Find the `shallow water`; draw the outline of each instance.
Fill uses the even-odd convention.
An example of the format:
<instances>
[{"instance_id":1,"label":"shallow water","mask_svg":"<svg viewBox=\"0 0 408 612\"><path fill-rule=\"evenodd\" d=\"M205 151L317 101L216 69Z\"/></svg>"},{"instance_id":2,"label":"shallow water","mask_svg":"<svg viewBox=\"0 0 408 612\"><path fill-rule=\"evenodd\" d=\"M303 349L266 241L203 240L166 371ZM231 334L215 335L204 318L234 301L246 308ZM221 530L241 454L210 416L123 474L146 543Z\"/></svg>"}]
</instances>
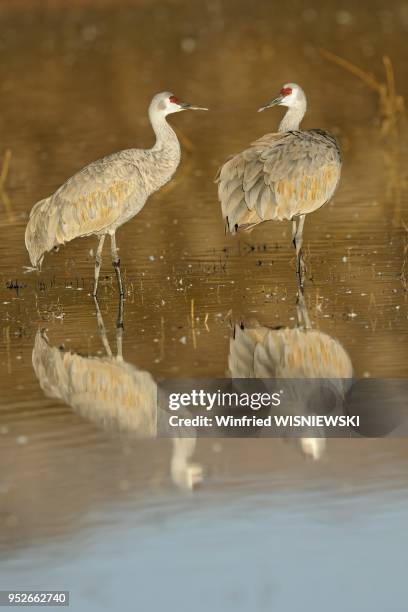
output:
<instances>
[{"instance_id":1,"label":"shallow water","mask_svg":"<svg viewBox=\"0 0 408 612\"><path fill-rule=\"evenodd\" d=\"M408 139L404 121L395 133L382 134L376 95L353 76L320 57L318 47L325 47L383 78L382 54L391 56L399 93L408 99L408 85L404 81L408 4L396 3L393 11L383 2L343 3L340 11L334 2L288 3L278 11L269 1L256 2L248 16L245 2L73 2L69 11L54 3L15 3L0 11L2 29L0 77L2 151L11 150L10 168L0 206L0 460L0 506L1 588L70 588L74 610L110 609L119 599L126 610L132 595L141 608L248 610L309 608L341 610L352 599L355 609L403 610L406 594L400 533L406 521L408 451L404 440L329 440L322 461L307 460L297 445L277 440L198 440L191 459L203 482L193 492L171 472L172 441L135 438L105 429L63 402L44 395L31 363L37 329L45 329L50 345L101 359L104 353L92 297L94 239L81 239L46 257L41 274L22 274L29 260L23 244L28 210L85 163L120 148L151 145L152 135L145 113L151 94L167 88L193 103L211 107L212 113L186 113L170 118L183 140L183 161L173 182L151 198L142 212L117 233L126 288L123 352L125 362L157 379L168 377L222 377L227 371L230 336L236 320L290 328L296 325L296 283L290 224L265 224L246 237L226 237L212 179L225 158L276 127L282 111L255 112L286 81L300 81L309 96L309 110L303 126L328 128L338 136L345 154L342 180L334 201L306 219L305 240L308 269L305 300L314 327L341 342L357 377L406 377L408 372L407 294L401 281L406 241ZM107 248L99 303L113 352L118 300Z\"/></svg>"}]
</instances>

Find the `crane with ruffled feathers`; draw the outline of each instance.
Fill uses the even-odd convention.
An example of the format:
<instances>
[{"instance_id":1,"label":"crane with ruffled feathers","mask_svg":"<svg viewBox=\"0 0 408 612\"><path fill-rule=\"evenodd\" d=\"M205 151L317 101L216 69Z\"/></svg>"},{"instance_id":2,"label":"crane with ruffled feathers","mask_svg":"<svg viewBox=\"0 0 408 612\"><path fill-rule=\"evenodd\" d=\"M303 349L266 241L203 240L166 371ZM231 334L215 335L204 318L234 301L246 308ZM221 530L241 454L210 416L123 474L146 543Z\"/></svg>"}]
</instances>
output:
<instances>
[{"instance_id":1,"label":"crane with ruffled feathers","mask_svg":"<svg viewBox=\"0 0 408 612\"><path fill-rule=\"evenodd\" d=\"M154 96L149 107L149 118L157 139L151 149L129 149L114 153L89 164L69 179L52 195L38 202L31 211L25 234L25 243L34 269L40 269L45 253L50 251L78 237L96 235L99 241L95 261L95 279L93 293L96 297L105 236L110 235L112 262L116 272L120 295L124 294L120 270L120 261L116 244L116 230L140 211L150 195L171 180L180 162L181 152L178 138L166 119L167 115L186 110L208 110L188 103L180 102L171 92L163 92Z\"/></svg>"},{"instance_id":2,"label":"crane with ruffled feathers","mask_svg":"<svg viewBox=\"0 0 408 612\"><path fill-rule=\"evenodd\" d=\"M296 251L297 271L302 287L304 278L304 264L302 256L303 230L306 215L318 209L331 199L339 182L342 162L340 150L335 138L326 131L320 129L300 130L300 124L306 112L307 104L305 93L300 86L294 83L288 83L283 86L278 96L258 110L262 111L276 105L286 106L288 110L280 124L278 132L268 134L258 139L242 152L229 158L220 169L216 178L223 217L230 232L249 231L262 222L270 220L292 220L292 236Z\"/></svg>"}]
</instances>

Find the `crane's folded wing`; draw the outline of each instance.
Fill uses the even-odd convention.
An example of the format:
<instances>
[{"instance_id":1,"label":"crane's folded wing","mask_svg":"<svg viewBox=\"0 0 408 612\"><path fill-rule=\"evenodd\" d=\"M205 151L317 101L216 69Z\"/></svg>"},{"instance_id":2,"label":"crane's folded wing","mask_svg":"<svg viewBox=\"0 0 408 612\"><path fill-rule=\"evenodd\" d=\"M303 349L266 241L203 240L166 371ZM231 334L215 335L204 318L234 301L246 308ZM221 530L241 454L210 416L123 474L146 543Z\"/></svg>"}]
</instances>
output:
<instances>
[{"instance_id":1,"label":"crane's folded wing","mask_svg":"<svg viewBox=\"0 0 408 612\"><path fill-rule=\"evenodd\" d=\"M53 195L39 202L33 207L26 230L26 244L33 265L40 263L44 253L77 237L90 235L107 230L127 215L132 216L140 210L146 200L146 194L142 178L136 166L125 159L118 157L112 160L108 157L90 164L78 172L64 183ZM131 215L128 207L132 203ZM135 199L141 206L135 206Z\"/></svg>"},{"instance_id":2,"label":"crane's folded wing","mask_svg":"<svg viewBox=\"0 0 408 612\"><path fill-rule=\"evenodd\" d=\"M130 198L139 191L141 196L141 201L145 199L143 194L144 188L141 178L134 164L126 163L118 159L105 164L97 163L90 164L67 181L52 197L58 219L58 224L55 235L58 242L66 242L80 235L92 234L105 229L114 224L122 215L126 214L127 205Z\"/></svg>"},{"instance_id":3,"label":"crane's folded wing","mask_svg":"<svg viewBox=\"0 0 408 612\"><path fill-rule=\"evenodd\" d=\"M254 142L249 148L227 160L218 173L219 193L223 216L227 219L229 228L233 233L239 229L251 229L261 221L287 219L316 210L331 198L334 192L340 177L341 163L340 151L335 139L329 134L321 130L310 130L268 134Z\"/></svg>"}]
</instances>

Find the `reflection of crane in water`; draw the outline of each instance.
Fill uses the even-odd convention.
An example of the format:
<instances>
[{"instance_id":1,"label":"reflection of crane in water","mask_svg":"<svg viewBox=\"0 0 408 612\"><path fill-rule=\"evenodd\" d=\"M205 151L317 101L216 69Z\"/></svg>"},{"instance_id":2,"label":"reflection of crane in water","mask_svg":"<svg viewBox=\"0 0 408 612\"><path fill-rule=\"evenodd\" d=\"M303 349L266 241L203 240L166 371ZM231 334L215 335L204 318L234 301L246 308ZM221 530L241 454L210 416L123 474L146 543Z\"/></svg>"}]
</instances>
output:
<instances>
[{"instance_id":1,"label":"reflection of crane in water","mask_svg":"<svg viewBox=\"0 0 408 612\"><path fill-rule=\"evenodd\" d=\"M301 87L292 82L283 86L278 96L259 111L277 105L287 106L288 110L280 124L278 132L265 135L253 143L250 148L228 159L219 171L217 178L219 185L218 191L224 217L230 232L234 233L239 230L249 231L261 222L269 220L292 220L293 228L293 239L296 250L298 277L303 285L303 259L301 254L305 216L323 206L333 195L340 177L341 165L341 154L334 136L320 129L300 130L299 126L305 114L307 105L306 97Z\"/></svg>"},{"instance_id":2,"label":"reflection of crane in water","mask_svg":"<svg viewBox=\"0 0 408 612\"><path fill-rule=\"evenodd\" d=\"M157 386L150 373L139 369L135 366L123 360L122 351L122 301L120 305L119 324L117 328L117 355L113 354L109 345L101 313L96 300L98 324L106 354L104 357L86 357L50 345L46 336L41 330L37 331L32 356L33 367L41 387L47 396L60 399L70 406L80 415L109 431L115 430L141 438L155 438L157 434L157 402ZM181 437L172 439L173 447L171 463L171 473L173 481L182 488L192 488L201 481L202 471L200 466L189 461L195 449L195 438Z\"/></svg>"},{"instance_id":3,"label":"reflection of crane in water","mask_svg":"<svg viewBox=\"0 0 408 612\"><path fill-rule=\"evenodd\" d=\"M116 271L120 294L124 295L120 271L120 261L116 244L115 232L120 226L140 212L149 196L170 181L180 162L180 146L177 136L166 120L167 115L188 109L195 110L207 110L179 101L172 93L165 92L155 95L149 107L149 117L157 140L151 149L130 149L111 154L86 166L69 179L51 196L38 202L31 211L25 234L25 241L32 265L36 268L40 268L45 253L78 237L93 235L98 236L99 242L96 254L94 294L96 296L105 237L109 234L111 241L112 262Z\"/></svg>"},{"instance_id":4,"label":"reflection of crane in water","mask_svg":"<svg viewBox=\"0 0 408 612\"><path fill-rule=\"evenodd\" d=\"M347 380L352 378L352 365L349 356L339 341L318 330L312 329L305 303L303 293L299 290L297 310L298 322L297 327L276 329L255 325L248 327L235 325L234 336L230 341L229 372L233 378L288 379L308 379L307 384L302 388L303 396L296 399L297 408L301 410L311 395L315 398L324 391L322 379L328 379L336 384L338 394L344 398L348 385ZM323 453L325 446L325 438L300 438L302 450L317 460ZM291 390L290 382L285 386L296 395L297 391L296 383Z\"/></svg>"}]
</instances>

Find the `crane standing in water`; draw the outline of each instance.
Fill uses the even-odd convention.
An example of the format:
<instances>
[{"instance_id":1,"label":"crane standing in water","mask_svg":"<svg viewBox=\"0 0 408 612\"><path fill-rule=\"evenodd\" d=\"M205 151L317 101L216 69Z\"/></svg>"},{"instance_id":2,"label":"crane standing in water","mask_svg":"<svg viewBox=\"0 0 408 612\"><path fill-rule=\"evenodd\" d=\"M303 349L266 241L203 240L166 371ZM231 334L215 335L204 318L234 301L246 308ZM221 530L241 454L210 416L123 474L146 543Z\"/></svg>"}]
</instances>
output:
<instances>
[{"instance_id":1,"label":"crane standing in water","mask_svg":"<svg viewBox=\"0 0 408 612\"><path fill-rule=\"evenodd\" d=\"M304 264L302 256L303 229L306 214L315 211L326 203L333 195L339 181L341 169L341 155L339 147L334 137L321 129L300 130L299 126L307 107L306 97L301 87L293 82L284 85L278 96L259 110L259 112L276 105L286 106L288 109L279 127L278 133L267 134L256 141L246 150L228 159L219 171L216 180L219 184L218 192L223 214L230 232L235 233L239 230L249 231L261 222L269 220L292 220L292 233L294 245L296 249L296 271L302 287L304 279Z\"/></svg>"},{"instance_id":2,"label":"crane standing in water","mask_svg":"<svg viewBox=\"0 0 408 612\"><path fill-rule=\"evenodd\" d=\"M99 240L95 261L95 279L93 295L97 294L103 247L106 235L110 234L111 242L112 262L116 272L120 295L124 294L120 270L120 263L115 234L117 229L141 210L146 202L148 197L171 179L179 165L181 154L179 141L174 131L166 121L167 115L185 110L208 110L181 102L171 92L163 92L154 96L149 107L149 117L157 140L151 149L130 149L111 154L86 166L69 179L51 196L38 202L31 211L25 234L25 242L33 267L39 269L45 253L78 237L97 235Z\"/></svg>"}]
</instances>

